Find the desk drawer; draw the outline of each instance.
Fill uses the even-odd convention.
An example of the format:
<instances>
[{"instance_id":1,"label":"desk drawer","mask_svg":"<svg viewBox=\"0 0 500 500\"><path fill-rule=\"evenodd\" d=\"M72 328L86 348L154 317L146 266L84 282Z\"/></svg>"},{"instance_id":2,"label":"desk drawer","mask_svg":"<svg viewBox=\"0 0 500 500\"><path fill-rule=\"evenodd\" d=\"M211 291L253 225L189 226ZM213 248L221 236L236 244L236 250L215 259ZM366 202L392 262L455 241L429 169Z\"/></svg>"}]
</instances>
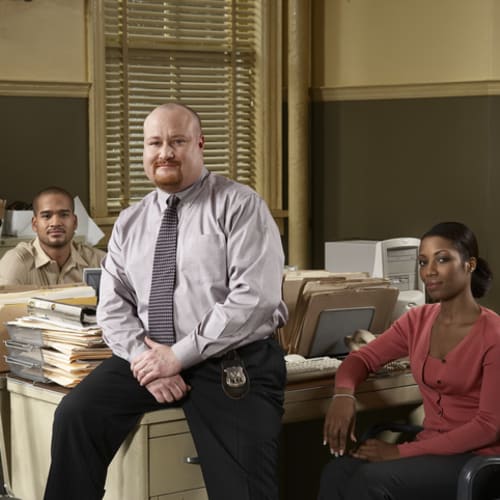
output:
<instances>
[{"instance_id":1,"label":"desk drawer","mask_svg":"<svg viewBox=\"0 0 500 500\"><path fill-rule=\"evenodd\" d=\"M182 433L180 434L149 438L150 489L150 497L158 496L181 491L185 491L205 488L200 466L191 464L185 464L184 459L188 456L196 456L197 454L193 441L189 433ZM188 496L182 497L172 496L173 499L181 498L192 499L198 499L197 495L194 497Z\"/></svg>"}]
</instances>

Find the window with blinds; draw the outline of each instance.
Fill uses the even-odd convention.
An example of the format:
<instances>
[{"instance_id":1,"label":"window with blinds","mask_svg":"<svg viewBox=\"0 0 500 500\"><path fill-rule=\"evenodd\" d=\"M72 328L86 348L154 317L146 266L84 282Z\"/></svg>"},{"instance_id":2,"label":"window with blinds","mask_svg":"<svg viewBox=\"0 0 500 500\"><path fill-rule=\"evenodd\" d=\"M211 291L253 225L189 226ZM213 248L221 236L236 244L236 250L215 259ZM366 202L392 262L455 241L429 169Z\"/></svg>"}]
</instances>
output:
<instances>
[{"instance_id":1,"label":"window with blinds","mask_svg":"<svg viewBox=\"0 0 500 500\"><path fill-rule=\"evenodd\" d=\"M208 169L256 188L256 131L258 124L256 109L257 68L259 31L261 27L257 0L104 0L104 36L105 122L106 204L108 217L115 215L123 208L143 197L153 188L142 169L143 132L142 127L145 117L156 105L173 100L182 102L194 108L201 116L206 143L205 158Z\"/></svg>"}]
</instances>

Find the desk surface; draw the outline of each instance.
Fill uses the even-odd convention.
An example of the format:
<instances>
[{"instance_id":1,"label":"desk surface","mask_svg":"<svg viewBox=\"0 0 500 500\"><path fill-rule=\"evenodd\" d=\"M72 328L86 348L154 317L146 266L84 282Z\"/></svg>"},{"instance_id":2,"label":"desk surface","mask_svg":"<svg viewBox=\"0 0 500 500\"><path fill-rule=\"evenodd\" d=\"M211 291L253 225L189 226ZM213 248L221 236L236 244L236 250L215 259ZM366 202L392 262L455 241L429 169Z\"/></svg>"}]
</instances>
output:
<instances>
[{"instance_id":1,"label":"desk surface","mask_svg":"<svg viewBox=\"0 0 500 500\"><path fill-rule=\"evenodd\" d=\"M373 377L362 383L356 392L357 398L357 406L359 411L407 405L418 405L421 401L420 392L410 372L405 371L400 373L382 377ZM285 391L284 412L283 423L311 420L321 418L326 414L333 392L333 377L327 377L288 384ZM57 404L69 390L55 384L32 383L21 378L9 375L7 384L10 391ZM146 413L140 423L151 423L182 418L183 409L174 408Z\"/></svg>"}]
</instances>

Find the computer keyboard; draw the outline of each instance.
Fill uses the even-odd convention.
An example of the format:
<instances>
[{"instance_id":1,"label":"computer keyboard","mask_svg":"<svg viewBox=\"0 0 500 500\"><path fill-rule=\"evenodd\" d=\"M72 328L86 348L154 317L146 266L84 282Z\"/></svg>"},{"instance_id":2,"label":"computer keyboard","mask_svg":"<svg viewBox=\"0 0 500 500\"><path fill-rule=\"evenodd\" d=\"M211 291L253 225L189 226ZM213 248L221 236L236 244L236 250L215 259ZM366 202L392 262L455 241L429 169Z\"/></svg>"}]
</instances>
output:
<instances>
[{"instance_id":1,"label":"computer keyboard","mask_svg":"<svg viewBox=\"0 0 500 500\"><path fill-rule=\"evenodd\" d=\"M288 382L298 381L326 377L334 374L342 362L336 358L328 357L304 358L301 356L292 354L285 356L287 372L287 378Z\"/></svg>"},{"instance_id":2,"label":"computer keyboard","mask_svg":"<svg viewBox=\"0 0 500 500\"><path fill-rule=\"evenodd\" d=\"M295 354L290 354L285 356L287 372L287 382L299 381L317 378L323 378L335 374L337 369L343 360L331 357L322 357L308 358ZM377 377L391 375L395 375L401 372L409 371L410 365L408 359L402 359L389 362L378 371L371 376Z\"/></svg>"}]
</instances>

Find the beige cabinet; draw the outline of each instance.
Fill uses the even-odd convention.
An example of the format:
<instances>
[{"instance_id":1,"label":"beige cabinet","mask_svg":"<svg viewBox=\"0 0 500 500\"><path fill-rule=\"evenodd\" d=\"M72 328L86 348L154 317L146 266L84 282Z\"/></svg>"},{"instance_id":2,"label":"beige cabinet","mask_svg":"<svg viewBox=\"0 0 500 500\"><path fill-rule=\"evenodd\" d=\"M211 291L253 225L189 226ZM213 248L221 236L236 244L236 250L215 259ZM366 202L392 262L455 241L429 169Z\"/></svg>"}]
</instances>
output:
<instances>
[{"instance_id":1,"label":"beige cabinet","mask_svg":"<svg viewBox=\"0 0 500 500\"><path fill-rule=\"evenodd\" d=\"M109 469L104 500L208 500L199 466L186 463L185 459L189 456L196 456L196 452L183 411L179 409L169 409L145 414L134 431L120 448ZM7 382L7 389L10 393L11 417L11 486L15 495L25 500L41 500L50 463L50 451L51 429L54 412L64 394L59 391L36 386L10 377Z\"/></svg>"}]
</instances>

